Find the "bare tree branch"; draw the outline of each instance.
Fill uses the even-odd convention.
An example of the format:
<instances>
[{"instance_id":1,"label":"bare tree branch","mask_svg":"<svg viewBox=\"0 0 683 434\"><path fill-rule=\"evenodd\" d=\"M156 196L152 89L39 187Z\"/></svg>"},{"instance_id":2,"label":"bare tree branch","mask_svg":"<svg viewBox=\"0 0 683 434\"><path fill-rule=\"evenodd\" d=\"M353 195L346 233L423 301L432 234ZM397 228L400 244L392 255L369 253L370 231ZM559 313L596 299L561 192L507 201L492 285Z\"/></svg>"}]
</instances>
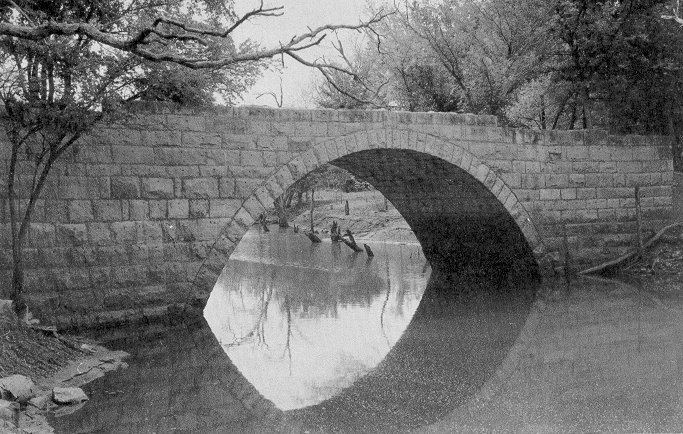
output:
<instances>
[{"instance_id":1,"label":"bare tree branch","mask_svg":"<svg viewBox=\"0 0 683 434\"><path fill-rule=\"evenodd\" d=\"M37 25L22 25L5 22L0 23L0 35L8 36L26 40L37 41L44 40L52 36L84 36L103 45L134 54L148 60L156 62L166 61L176 63L194 69L221 68L244 62L252 62L271 58L283 54L288 54L320 44L327 34L339 30L355 30L359 31L379 22L390 14L379 12L367 21L354 25L343 24L335 25L331 24L320 26L293 38L288 43L281 43L279 47L235 54L229 57L213 58L209 55L192 57L177 51L159 50L160 40L175 41L183 43L194 42L204 45L208 45L207 37L227 38L234 29L251 17L276 15L281 8L265 8L261 7L242 16L229 29L222 31L193 27L181 22L165 17L158 17L152 25L144 28L131 37L123 38L114 33L99 28L93 24L82 22L73 23L48 21ZM157 27L162 22L179 28L182 32L163 31ZM150 38L151 34L158 38Z\"/></svg>"}]
</instances>

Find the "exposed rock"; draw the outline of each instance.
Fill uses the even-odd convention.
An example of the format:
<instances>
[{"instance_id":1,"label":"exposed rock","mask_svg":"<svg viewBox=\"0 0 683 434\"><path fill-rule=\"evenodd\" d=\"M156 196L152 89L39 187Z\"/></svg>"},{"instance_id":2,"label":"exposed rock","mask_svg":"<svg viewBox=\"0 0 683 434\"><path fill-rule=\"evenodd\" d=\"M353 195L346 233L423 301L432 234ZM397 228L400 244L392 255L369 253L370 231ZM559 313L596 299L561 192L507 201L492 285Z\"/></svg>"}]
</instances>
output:
<instances>
[{"instance_id":1,"label":"exposed rock","mask_svg":"<svg viewBox=\"0 0 683 434\"><path fill-rule=\"evenodd\" d=\"M16 322L17 318L13 308L13 303L11 300L7 300L1 299L0 302L0 323L5 322Z\"/></svg>"},{"instance_id":2,"label":"exposed rock","mask_svg":"<svg viewBox=\"0 0 683 434\"><path fill-rule=\"evenodd\" d=\"M16 402L11 402L0 398L0 422L8 422L17 427L19 419L19 411L20 405Z\"/></svg>"},{"instance_id":3,"label":"exposed rock","mask_svg":"<svg viewBox=\"0 0 683 434\"><path fill-rule=\"evenodd\" d=\"M69 387L65 388L55 387L53 390L53 402L60 404L78 404L85 401L89 399L85 393L81 388L73 387Z\"/></svg>"},{"instance_id":4,"label":"exposed rock","mask_svg":"<svg viewBox=\"0 0 683 434\"><path fill-rule=\"evenodd\" d=\"M0 379L0 396L2 399L24 403L31 399L35 394L35 386L31 379L22 375L14 375Z\"/></svg>"},{"instance_id":5,"label":"exposed rock","mask_svg":"<svg viewBox=\"0 0 683 434\"><path fill-rule=\"evenodd\" d=\"M49 402L50 402L50 397L47 395L39 395L29 400L28 403L29 404L35 407L40 410L47 410Z\"/></svg>"}]
</instances>

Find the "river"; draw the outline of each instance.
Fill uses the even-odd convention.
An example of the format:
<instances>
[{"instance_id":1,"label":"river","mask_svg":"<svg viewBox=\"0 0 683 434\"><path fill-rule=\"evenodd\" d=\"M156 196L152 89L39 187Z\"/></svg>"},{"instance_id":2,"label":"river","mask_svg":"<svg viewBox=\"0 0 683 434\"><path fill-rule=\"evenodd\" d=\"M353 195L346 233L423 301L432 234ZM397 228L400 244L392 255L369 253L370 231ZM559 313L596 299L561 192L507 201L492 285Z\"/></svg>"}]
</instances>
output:
<instances>
[{"instance_id":1,"label":"river","mask_svg":"<svg viewBox=\"0 0 683 434\"><path fill-rule=\"evenodd\" d=\"M112 373L86 386L91 400L77 412L50 419L57 432L199 432L447 432L480 431L493 432L680 431L683 427L683 319L683 303L676 284L624 282L595 279L541 282L516 269L503 276L485 268L460 276L431 270L418 244L371 242L374 258L352 252L345 246L328 242L313 244L301 234L273 227L268 234L252 228L230 258L205 308L204 318L179 324L111 331L100 336L108 347L130 351L129 368Z\"/></svg>"}]
</instances>

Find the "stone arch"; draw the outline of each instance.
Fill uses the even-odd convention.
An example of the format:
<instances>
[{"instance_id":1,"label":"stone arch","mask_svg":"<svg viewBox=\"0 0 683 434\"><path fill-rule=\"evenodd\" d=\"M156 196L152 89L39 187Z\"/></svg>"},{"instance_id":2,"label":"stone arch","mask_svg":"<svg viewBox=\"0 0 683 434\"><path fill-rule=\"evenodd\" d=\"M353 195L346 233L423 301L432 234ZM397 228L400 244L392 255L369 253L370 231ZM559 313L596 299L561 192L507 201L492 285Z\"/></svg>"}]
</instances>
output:
<instances>
[{"instance_id":1,"label":"stone arch","mask_svg":"<svg viewBox=\"0 0 683 434\"><path fill-rule=\"evenodd\" d=\"M287 188L313 170L325 164L359 152L384 149L416 152L440 159L466 173L477 181L502 205L519 229L539 265L546 250L543 242L528 212L515 194L491 168L462 146L435 136L408 128L402 129L392 129L384 128L357 132L324 141L303 152L281 167L247 198L243 201L242 205L220 233L195 276L192 287L193 296L201 300L206 299L218 278L230 255L248 229L256 220Z\"/></svg>"}]
</instances>

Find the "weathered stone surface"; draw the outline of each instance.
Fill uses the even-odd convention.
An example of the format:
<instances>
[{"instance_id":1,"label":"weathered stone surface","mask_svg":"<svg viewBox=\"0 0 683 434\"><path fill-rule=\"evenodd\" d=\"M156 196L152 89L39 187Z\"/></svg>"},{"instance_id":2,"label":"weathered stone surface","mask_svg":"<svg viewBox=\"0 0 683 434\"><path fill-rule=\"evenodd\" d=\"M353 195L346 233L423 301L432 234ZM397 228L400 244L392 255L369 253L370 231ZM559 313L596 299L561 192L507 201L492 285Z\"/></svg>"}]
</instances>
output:
<instances>
[{"instance_id":1,"label":"weathered stone surface","mask_svg":"<svg viewBox=\"0 0 683 434\"><path fill-rule=\"evenodd\" d=\"M9 322L14 323L17 319L16 315L14 311L13 304L12 300L0 299L0 323L5 322Z\"/></svg>"},{"instance_id":2,"label":"weathered stone surface","mask_svg":"<svg viewBox=\"0 0 683 434\"><path fill-rule=\"evenodd\" d=\"M12 375L8 377L0 378L0 397L5 400L16 401L20 403L25 403L35 395L35 386L32 380L25 376L21 375Z\"/></svg>"},{"instance_id":3,"label":"weathered stone surface","mask_svg":"<svg viewBox=\"0 0 683 434\"><path fill-rule=\"evenodd\" d=\"M174 184L172 179L164 178L141 178L142 186L142 197L150 199L151 198L173 198L174 192Z\"/></svg>"},{"instance_id":4,"label":"weathered stone surface","mask_svg":"<svg viewBox=\"0 0 683 434\"><path fill-rule=\"evenodd\" d=\"M18 427L19 421L19 412L20 408L19 403L9 401L4 399L0 399L0 423L7 423L11 424L8 428L14 428ZM0 425L1 429L3 425Z\"/></svg>"},{"instance_id":5,"label":"weathered stone surface","mask_svg":"<svg viewBox=\"0 0 683 434\"><path fill-rule=\"evenodd\" d=\"M111 177L111 197L117 199L127 199L138 198L140 195L140 186L139 188L140 180L136 177Z\"/></svg>"},{"instance_id":6,"label":"weathered stone surface","mask_svg":"<svg viewBox=\"0 0 683 434\"><path fill-rule=\"evenodd\" d=\"M198 178L196 179L184 179L182 192L184 197L191 199L206 199L218 197L218 181L214 178Z\"/></svg>"},{"instance_id":7,"label":"weathered stone surface","mask_svg":"<svg viewBox=\"0 0 683 434\"><path fill-rule=\"evenodd\" d=\"M53 390L52 398L55 403L63 405L76 404L86 401L89 399L85 393L81 388L73 387L69 387L63 388L59 387L55 387Z\"/></svg>"},{"instance_id":8,"label":"weathered stone surface","mask_svg":"<svg viewBox=\"0 0 683 434\"><path fill-rule=\"evenodd\" d=\"M640 186L645 227L656 229L671 215L673 167L662 138L609 136L605 131L543 132L498 128L493 117L440 113L395 113L377 111L291 110L231 108L225 113L179 110L151 104L152 114L141 110L116 128L104 125L83 141L89 143L57 165L36 208L27 253L27 298L51 316L46 300L59 300L60 316L73 312L108 309L120 300L163 299L156 294L174 293L173 284L205 294L215 282L211 272L204 273L197 267L208 254L202 246L211 245L223 234L236 243L261 210L259 204L268 205L295 181L325 161L342 166L371 182L399 208L416 232L423 231L423 247L430 250L432 219L451 220L465 216L476 221L492 221L496 208L509 215L532 250L545 257L562 256L561 228L579 225L584 231L572 246L574 255L587 263L600 261L621 251L635 230L634 187ZM6 204L0 197L0 285L8 286L11 256ZM6 168L6 157L0 156L0 176ZM26 187L20 188L20 199L25 201ZM59 287L60 295L50 294Z\"/></svg>"}]
</instances>

